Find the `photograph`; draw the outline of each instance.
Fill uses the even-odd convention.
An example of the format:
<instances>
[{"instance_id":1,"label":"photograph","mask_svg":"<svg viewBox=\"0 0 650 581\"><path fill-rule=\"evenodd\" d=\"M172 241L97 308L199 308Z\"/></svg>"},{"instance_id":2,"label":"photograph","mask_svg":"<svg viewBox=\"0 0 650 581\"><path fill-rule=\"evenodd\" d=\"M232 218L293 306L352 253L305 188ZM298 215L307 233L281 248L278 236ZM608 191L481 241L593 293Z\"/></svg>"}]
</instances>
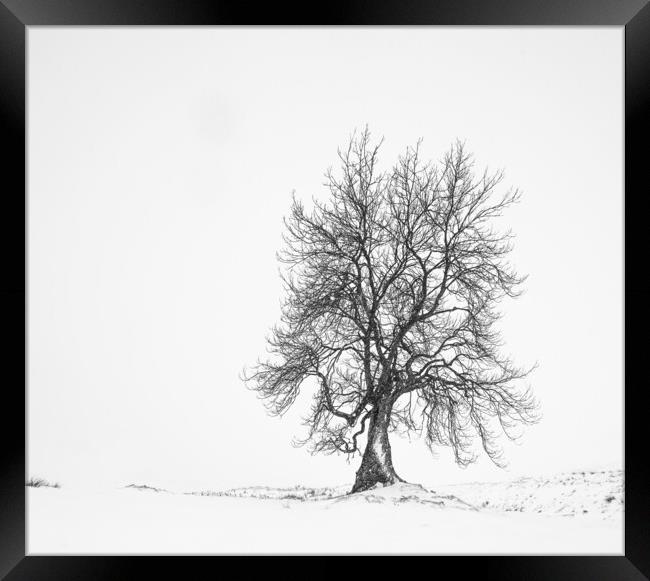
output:
<instances>
[{"instance_id":1,"label":"photograph","mask_svg":"<svg viewBox=\"0 0 650 581\"><path fill-rule=\"evenodd\" d=\"M29 555L408 554L417 555L624 555L624 323L625 29L620 26L262 26L28 26L26 33L26 550Z\"/></svg>"}]
</instances>

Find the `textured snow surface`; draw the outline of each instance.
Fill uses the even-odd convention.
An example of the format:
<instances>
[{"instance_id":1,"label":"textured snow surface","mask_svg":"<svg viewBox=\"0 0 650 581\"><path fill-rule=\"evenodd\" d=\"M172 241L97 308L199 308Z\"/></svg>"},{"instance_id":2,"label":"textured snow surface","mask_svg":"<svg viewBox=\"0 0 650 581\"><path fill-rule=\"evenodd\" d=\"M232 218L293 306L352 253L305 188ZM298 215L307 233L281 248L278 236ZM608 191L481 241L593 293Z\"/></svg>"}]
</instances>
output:
<instances>
[{"instance_id":1,"label":"textured snow surface","mask_svg":"<svg viewBox=\"0 0 650 581\"><path fill-rule=\"evenodd\" d=\"M535 513L549 515L572 516L592 515L607 519L622 517L624 498L623 471L592 471L565 473L548 477L522 478L509 482L460 484L434 487L439 493L452 492L478 508L494 511Z\"/></svg>"},{"instance_id":2,"label":"textured snow surface","mask_svg":"<svg viewBox=\"0 0 650 581\"><path fill-rule=\"evenodd\" d=\"M112 554L313 553L518 554L623 554L623 481L621 471L562 473L548 478L522 478L511 482L462 484L428 487L404 483L348 495L349 485L331 488L310 488L298 486L290 488L250 487L224 491L173 492L143 484L106 490L28 488L28 550L30 554Z\"/></svg>"}]
</instances>

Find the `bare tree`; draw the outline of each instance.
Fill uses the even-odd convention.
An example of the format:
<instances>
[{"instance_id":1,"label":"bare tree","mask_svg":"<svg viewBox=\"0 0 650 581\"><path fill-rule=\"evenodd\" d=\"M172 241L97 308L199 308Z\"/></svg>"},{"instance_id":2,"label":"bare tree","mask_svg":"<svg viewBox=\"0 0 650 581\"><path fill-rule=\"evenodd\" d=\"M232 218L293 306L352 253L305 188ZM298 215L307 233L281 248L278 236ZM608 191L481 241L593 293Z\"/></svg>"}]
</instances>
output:
<instances>
[{"instance_id":1,"label":"bare tree","mask_svg":"<svg viewBox=\"0 0 650 581\"><path fill-rule=\"evenodd\" d=\"M500 466L503 459L495 438L502 432L514 439L516 426L536 421L537 406L529 390L518 388L519 381L531 370L520 369L499 353L500 338L493 326L499 315L494 306L503 296L517 297L523 279L506 262L512 234L495 231L491 222L520 197L517 191L496 192L502 173L474 175L472 159L457 142L437 165L420 160L420 143L407 149L390 171L379 171L377 166L380 144L372 145L368 130L352 137L346 150L340 151L341 173L326 172L329 200L325 203L314 200L311 212L294 196L289 216L285 220L284 250L279 254L286 293L280 325L274 327L268 340L270 356L243 377L264 398L271 413L282 414L295 400L305 380L313 377L317 385L304 443L311 442L313 452L361 454L359 437L366 442L352 492L402 481L393 467L388 433L393 430L424 433L428 446L450 445L460 465L474 461L473 442L476 436L489 457Z\"/></svg>"}]
</instances>

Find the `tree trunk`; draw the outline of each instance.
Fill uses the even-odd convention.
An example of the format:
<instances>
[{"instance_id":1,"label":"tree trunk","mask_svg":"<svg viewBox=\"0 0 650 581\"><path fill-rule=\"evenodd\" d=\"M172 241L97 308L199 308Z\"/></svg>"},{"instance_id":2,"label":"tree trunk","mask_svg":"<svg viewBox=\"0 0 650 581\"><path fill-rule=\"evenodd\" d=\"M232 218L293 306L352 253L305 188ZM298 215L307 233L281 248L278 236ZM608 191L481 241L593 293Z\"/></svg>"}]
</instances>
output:
<instances>
[{"instance_id":1,"label":"tree trunk","mask_svg":"<svg viewBox=\"0 0 650 581\"><path fill-rule=\"evenodd\" d=\"M380 405L370 418L367 442L360 467L356 474L356 480L351 493L367 490L377 484L388 485L398 482L404 482L396 473L392 463L391 450L388 435L388 428L392 405Z\"/></svg>"}]
</instances>

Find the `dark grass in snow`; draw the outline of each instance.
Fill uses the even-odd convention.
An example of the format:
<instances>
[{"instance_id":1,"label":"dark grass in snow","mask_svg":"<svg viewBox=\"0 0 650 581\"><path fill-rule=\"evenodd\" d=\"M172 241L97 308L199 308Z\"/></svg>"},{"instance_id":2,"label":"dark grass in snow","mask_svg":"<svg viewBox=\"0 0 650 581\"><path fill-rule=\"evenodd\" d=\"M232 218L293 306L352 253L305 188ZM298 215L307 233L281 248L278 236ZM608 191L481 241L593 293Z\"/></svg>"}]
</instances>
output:
<instances>
[{"instance_id":1,"label":"dark grass in snow","mask_svg":"<svg viewBox=\"0 0 650 581\"><path fill-rule=\"evenodd\" d=\"M124 487L124 488L140 490L140 491L163 492L168 492L166 489L153 487L148 485L143 485L129 484Z\"/></svg>"},{"instance_id":2,"label":"dark grass in snow","mask_svg":"<svg viewBox=\"0 0 650 581\"><path fill-rule=\"evenodd\" d=\"M42 478L36 477L31 477L26 483L26 487L32 487L37 488L42 487L57 488L61 488L61 485L57 482L50 482Z\"/></svg>"}]
</instances>

